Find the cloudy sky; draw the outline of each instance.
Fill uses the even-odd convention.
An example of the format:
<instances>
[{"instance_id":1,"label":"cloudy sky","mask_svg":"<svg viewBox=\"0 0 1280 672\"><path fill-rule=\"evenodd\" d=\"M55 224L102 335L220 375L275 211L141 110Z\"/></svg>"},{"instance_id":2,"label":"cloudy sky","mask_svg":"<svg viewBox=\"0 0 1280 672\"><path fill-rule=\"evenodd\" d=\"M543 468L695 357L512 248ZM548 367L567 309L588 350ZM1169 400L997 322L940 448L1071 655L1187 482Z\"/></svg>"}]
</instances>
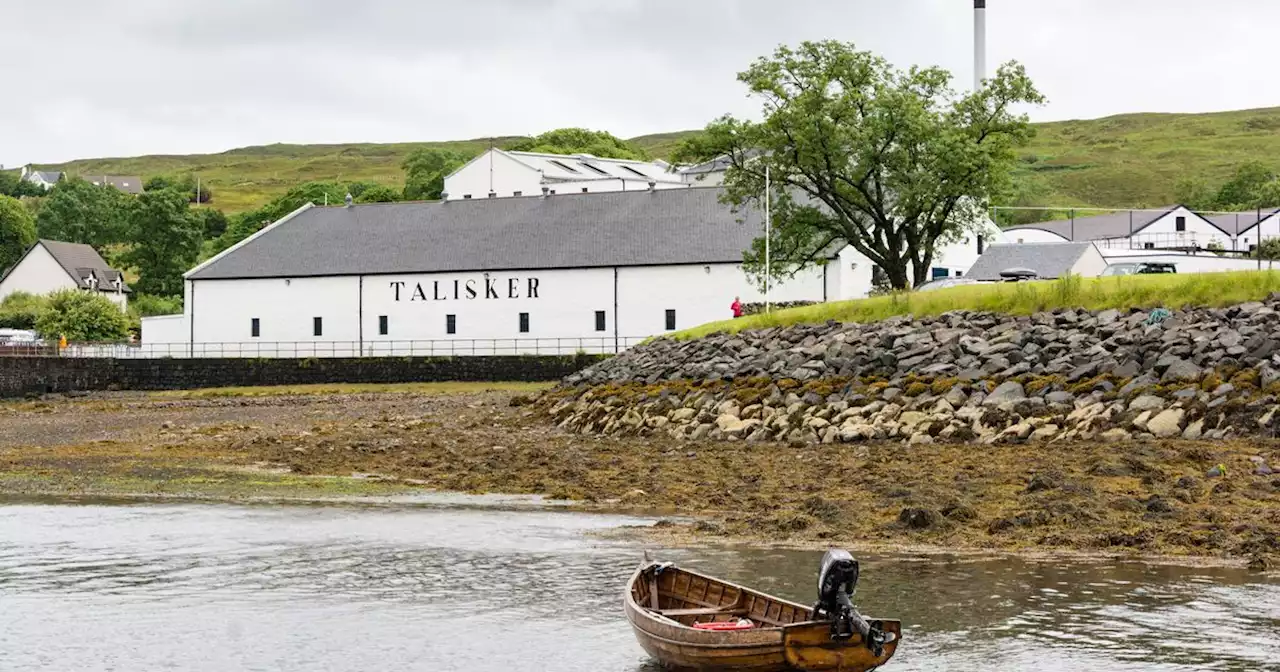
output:
<instances>
[{"instance_id":1,"label":"cloudy sky","mask_svg":"<svg viewBox=\"0 0 1280 672\"><path fill-rule=\"evenodd\" d=\"M972 3L967 0L309 0L216 0L208 3L161 0L63 0L51 3L0 0L0 36L9 66L0 104L0 165L108 156L211 152L254 144L418 141L535 133L562 126L598 127L625 136L698 127L723 112L750 114L756 109L733 76L753 59L782 43L835 37L881 53L897 64L941 65L953 71L961 87L972 80ZM1032 116L1041 120L1087 118L1132 111L1204 111L1280 105L1273 64L1262 48L1280 24L1280 1L1249 0L988 0L989 63L1020 59L1051 102Z\"/></svg>"}]
</instances>

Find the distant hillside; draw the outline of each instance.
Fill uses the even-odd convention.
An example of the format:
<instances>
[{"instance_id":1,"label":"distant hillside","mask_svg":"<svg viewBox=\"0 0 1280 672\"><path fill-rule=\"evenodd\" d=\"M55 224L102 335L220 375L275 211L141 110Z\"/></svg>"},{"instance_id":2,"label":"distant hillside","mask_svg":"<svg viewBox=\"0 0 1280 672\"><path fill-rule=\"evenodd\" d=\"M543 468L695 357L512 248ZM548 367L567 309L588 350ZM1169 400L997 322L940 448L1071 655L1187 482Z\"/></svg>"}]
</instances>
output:
<instances>
[{"instance_id":1,"label":"distant hillside","mask_svg":"<svg viewBox=\"0 0 1280 672\"><path fill-rule=\"evenodd\" d=\"M1280 171L1280 107L1208 114L1130 114L1094 120L1037 124L1037 137L1025 151L1018 175L1028 185L1021 200L1047 205L1136 207L1164 205L1174 200L1177 181L1194 176L1215 184L1225 179L1241 162L1260 161ZM83 160L41 167L77 173L137 174L145 178L157 174L195 172L215 190L215 205L231 213L252 208L300 183L313 180L374 181L399 187L404 179L400 164L407 153L420 147L439 147L474 153L516 139L505 137L461 141L383 144L275 145L242 148L211 155L165 156ZM630 140L656 158L667 158L682 139L698 131L682 131L637 137Z\"/></svg>"}]
</instances>

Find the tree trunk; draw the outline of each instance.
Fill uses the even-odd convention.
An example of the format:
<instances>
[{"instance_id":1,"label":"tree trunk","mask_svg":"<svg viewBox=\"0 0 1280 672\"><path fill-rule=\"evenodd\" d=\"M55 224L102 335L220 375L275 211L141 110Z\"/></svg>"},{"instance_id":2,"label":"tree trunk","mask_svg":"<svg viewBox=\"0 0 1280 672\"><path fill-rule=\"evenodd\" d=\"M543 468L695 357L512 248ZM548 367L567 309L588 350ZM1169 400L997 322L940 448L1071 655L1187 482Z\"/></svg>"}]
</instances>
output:
<instances>
[{"instance_id":1,"label":"tree trunk","mask_svg":"<svg viewBox=\"0 0 1280 672\"><path fill-rule=\"evenodd\" d=\"M889 279L892 289L899 291L911 288L907 272L907 267L908 263L906 259L901 258L892 260L886 260L887 263L882 267Z\"/></svg>"}]
</instances>

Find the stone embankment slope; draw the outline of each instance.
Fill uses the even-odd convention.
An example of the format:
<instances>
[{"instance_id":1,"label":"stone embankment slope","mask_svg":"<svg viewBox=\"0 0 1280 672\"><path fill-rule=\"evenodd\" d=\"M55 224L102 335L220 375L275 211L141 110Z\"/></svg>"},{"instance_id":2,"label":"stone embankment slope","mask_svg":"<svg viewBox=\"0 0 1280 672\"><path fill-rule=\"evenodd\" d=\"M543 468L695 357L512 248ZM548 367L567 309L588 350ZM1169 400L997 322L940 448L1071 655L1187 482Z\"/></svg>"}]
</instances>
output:
<instances>
[{"instance_id":1,"label":"stone embankment slope","mask_svg":"<svg viewBox=\"0 0 1280 672\"><path fill-rule=\"evenodd\" d=\"M1107 311L1063 310L1020 317L961 311L923 319L897 318L877 323L800 325L679 341L661 338L572 375L545 400L547 410L561 427L577 432L613 435L666 435L678 439L851 443L891 440L909 443L972 442L991 444L1085 440L1124 441L1155 438L1214 439L1275 436L1280 417L1280 295L1264 301L1217 309ZM1255 465L1260 474L1271 474L1263 457Z\"/></svg>"}]
</instances>

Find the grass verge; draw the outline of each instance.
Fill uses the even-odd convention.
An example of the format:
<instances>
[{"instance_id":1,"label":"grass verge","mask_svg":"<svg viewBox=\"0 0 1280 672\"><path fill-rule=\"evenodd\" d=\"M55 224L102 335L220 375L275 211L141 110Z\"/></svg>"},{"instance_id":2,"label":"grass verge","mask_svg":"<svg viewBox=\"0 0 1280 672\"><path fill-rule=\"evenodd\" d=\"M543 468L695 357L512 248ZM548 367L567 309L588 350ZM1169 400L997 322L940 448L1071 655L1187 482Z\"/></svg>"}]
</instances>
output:
<instances>
[{"instance_id":1,"label":"grass verge","mask_svg":"<svg viewBox=\"0 0 1280 672\"><path fill-rule=\"evenodd\" d=\"M971 285L926 292L906 292L871 298L821 304L705 324L672 334L673 339L693 339L711 334L836 320L842 322L872 322L903 315L928 316L955 310L987 311L1020 315L1061 308L1083 308L1091 310L1199 306L1218 307L1263 299L1273 292L1280 292L1280 271L1247 271L1197 274L1172 274L1094 278L1067 277L1052 281Z\"/></svg>"}]
</instances>

